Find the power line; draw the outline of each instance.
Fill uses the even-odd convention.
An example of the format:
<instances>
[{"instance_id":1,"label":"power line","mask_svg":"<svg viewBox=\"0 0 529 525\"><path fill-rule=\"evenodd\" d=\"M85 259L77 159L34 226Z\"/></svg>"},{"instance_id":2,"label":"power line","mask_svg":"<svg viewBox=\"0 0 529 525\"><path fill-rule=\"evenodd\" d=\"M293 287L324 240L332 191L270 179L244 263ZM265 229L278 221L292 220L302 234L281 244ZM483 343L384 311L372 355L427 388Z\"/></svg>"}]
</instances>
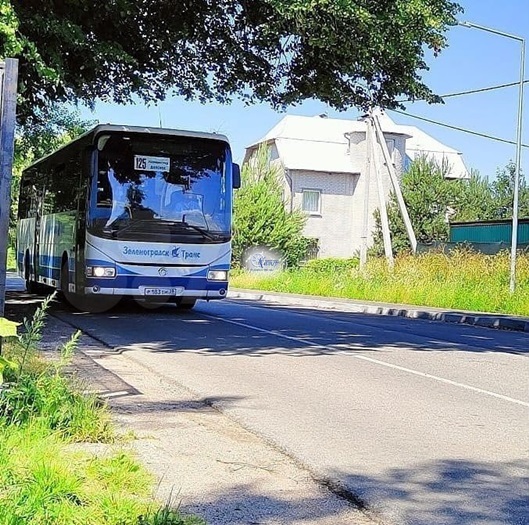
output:
<instances>
[{"instance_id":1,"label":"power line","mask_svg":"<svg viewBox=\"0 0 529 525\"><path fill-rule=\"evenodd\" d=\"M469 90L458 92L441 95L438 96L443 99L474 94L496 90L510 87L519 86L521 82L512 82L503 84ZM424 100L422 99L405 99L397 101L400 103L413 102L419 102ZM529 84L529 79L523 80L523 84Z\"/></svg>"},{"instance_id":2,"label":"power line","mask_svg":"<svg viewBox=\"0 0 529 525\"><path fill-rule=\"evenodd\" d=\"M408 113L407 112L394 109L391 109L390 111L433 124L437 125L462 132L478 136L492 140L513 145L516 145L516 142L498 137L463 128L448 124L436 121ZM522 144L523 147L529 148L529 144Z\"/></svg>"},{"instance_id":3,"label":"power line","mask_svg":"<svg viewBox=\"0 0 529 525\"><path fill-rule=\"evenodd\" d=\"M482 88L453 93L442 95L439 96L442 98L448 98L466 95L473 94L495 90L510 87L519 86L521 82L513 82L509 83ZM523 80L523 84L529 83L529 79Z\"/></svg>"}]
</instances>

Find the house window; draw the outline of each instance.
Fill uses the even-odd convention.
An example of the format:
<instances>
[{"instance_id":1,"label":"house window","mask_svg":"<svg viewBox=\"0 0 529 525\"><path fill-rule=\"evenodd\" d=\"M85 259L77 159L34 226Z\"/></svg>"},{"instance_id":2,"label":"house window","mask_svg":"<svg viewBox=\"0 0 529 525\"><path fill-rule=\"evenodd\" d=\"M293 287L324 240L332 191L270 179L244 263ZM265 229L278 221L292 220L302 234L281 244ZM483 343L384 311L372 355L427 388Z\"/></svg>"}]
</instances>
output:
<instances>
[{"instance_id":1,"label":"house window","mask_svg":"<svg viewBox=\"0 0 529 525\"><path fill-rule=\"evenodd\" d=\"M310 214L320 214L321 210L321 191L312 189L302 190L302 210Z\"/></svg>"}]
</instances>

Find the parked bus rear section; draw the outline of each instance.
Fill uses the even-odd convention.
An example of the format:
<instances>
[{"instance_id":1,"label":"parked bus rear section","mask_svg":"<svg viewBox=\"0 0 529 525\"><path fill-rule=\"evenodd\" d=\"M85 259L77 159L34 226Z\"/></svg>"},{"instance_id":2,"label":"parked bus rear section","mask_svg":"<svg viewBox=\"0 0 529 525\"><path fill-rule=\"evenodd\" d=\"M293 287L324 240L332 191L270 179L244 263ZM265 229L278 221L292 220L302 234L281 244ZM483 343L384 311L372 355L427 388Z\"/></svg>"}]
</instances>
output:
<instances>
[{"instance_id":1,"label":"parked bus rear section","mask_svg":"<svg viewBox=\"0 0 529 525\"><path fill-rule=\"evenodd\" d=\"M114 125L99 125L74 141L31 165L22 175L19 203L17 233L17 268L31 293L42 286L59 289L70 303L83 310L101 310L111 306L125 295L147 300L173 301L185 308L192 308L197 299L222 299L227 295L231 250L232 190L240 185L240 167L233 163L228 140L222 135L157 128L130 127Z\"/></svg>"}]
</instances>

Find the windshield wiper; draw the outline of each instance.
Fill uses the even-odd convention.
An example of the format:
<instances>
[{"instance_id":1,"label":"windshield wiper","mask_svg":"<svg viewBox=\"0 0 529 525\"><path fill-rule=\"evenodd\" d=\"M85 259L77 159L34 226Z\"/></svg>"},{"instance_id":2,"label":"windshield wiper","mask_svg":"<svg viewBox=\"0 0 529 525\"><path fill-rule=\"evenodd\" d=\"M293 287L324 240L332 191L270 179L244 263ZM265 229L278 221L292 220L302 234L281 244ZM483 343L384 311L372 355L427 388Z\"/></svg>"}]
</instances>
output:
<instances>
[{"instance_id":1,"label":"windshield wiper","mask_svg":"<svg viewBox=\"0 0 529 525\"><path fill-rule=\"evenodd\" d=\"M209 232L209 231L202 228L198 226L193 225L183 221L178 223L177 224L189 229L191 229L199 233L205 238L209 240L216 241L218 240L218 238L210 233Z\"/></svg>"},{"instance_id":2,"label":"windshield wiper","mask_svg":"<svg viewBox=\"0 0 529 525\"><path fill-rule=\"evenodd\" d=\"M136 218L138 219L122 219L128 222L120 227L112 227L112 224L108 227L103 228L103 232L111 234L112 237L116 238L120 234L128 230L141 223L150 222L150 219L143 219Z\"/></svg>"}]
</instances>

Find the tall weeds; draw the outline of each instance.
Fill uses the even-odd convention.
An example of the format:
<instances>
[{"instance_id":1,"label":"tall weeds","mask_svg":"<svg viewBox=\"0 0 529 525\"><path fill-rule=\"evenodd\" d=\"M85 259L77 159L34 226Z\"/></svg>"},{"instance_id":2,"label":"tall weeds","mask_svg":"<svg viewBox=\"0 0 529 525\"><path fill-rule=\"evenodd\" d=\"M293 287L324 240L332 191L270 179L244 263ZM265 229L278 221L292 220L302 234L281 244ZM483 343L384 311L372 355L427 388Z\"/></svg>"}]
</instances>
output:
<instances>
[{"instance_id":1,"label":"tall weeds","mask_svg":"<svg viewBox=\"0 0 529 525\"><path fill-rule=\"evenodd\" d=\"M36 311L32 320L24 319L24 331L15 344L10 346L10 362L17 363L10 372L4 374L9 382L8 388L4 388L0 397L0 418L6 425L26 425L41 421L50 431L61 432L64 437L72 441L99 441L108 442L114 438L107 407L98 403L94 396L83 395L62 373L64 369L71 361L81 333L75 332L70 339L58 349L58 359L46 362L39 354L39 344L42 338L46 315L54 296L49 296Z\"/></svg>"},{"instance_id":2,"label":"tall weeds","mask_svg":"<svg viewBox=\"0 0 529 525\"><path fill-rule=\"evenodd\" d=\"M0 525L203 525L203 520L193 516L182 516L179 512L155 503L151 497L152 478L128 453L108 449L99 456L90 455L81 448L71 446L72 442L113 442L115 438L107 408L94 397L85 395L63 375L64 369L71 362L81 334L77 331L58 351L57 359L46 362L39 353L39 346L45 326L45 319L52 297L44 301L31 320L24 319L24 334L11 340L3 362L4 382L0 387Z\"/></svg>"},{"instance_id":3,"label":"tall weeds","mask_svg":"<svg viewBox=\"0 0 529 525\"><path fill-rule=\"evenodd\" d=\"M448 254L440 252L415 255L401 255L396 258L394 269L390 270L383 258L371 258L363 270L351 264L351 268L343 267L338 270L334 264L326 265L322 263L269 276L244 273L234 274L230 284L235 287L304 294L428 306L453 309L492 312L529 316L529 254L520 254L517 259L517 291L513 294L509 293L510 255L505 252L495 255L485 255L461 248Z\"/></svg>"}]
</instances>

